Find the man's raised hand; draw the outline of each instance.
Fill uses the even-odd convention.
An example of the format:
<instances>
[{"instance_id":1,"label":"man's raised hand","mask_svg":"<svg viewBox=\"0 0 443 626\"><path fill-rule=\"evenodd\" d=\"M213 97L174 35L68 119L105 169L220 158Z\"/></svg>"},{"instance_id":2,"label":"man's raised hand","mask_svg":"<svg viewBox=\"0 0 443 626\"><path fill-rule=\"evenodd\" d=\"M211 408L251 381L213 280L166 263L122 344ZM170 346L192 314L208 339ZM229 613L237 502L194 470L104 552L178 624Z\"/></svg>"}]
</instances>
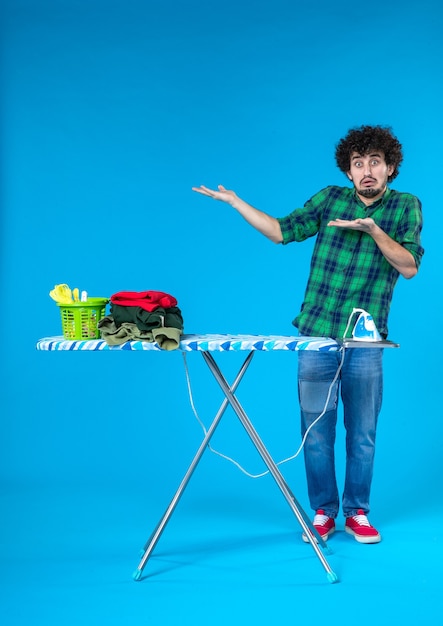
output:
<instances>
[{"instance_id":1,"label":"man's raised hand","mask_svg":"<svg viewBox=\"0 0 443 626\"><path fill-rule=\"evenodd\" d=\"M233 200L237 198L237 196L234 191L226 190L222 185L218 185L218 191L209 188L203 185L199 187L193 187L192 190L203 195L210 197L214 199L232 204Z\"/></svg>"}]
</instances>

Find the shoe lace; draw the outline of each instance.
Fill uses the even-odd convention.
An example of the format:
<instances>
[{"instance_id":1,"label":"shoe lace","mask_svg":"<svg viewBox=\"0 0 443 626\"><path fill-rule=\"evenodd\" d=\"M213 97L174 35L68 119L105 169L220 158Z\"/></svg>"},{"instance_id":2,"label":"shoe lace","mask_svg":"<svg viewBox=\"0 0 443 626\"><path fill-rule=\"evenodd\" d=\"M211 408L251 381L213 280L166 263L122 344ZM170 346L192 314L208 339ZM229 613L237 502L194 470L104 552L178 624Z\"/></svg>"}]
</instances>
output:
<instances>
[{"instance_id":1,"label":"shoe lace","mask_svg":"<svg viewBox=\"0 0 443 626\"><path fill-rule=\"evenodd\" d=\"M361 514L353 516L353 518L358 525L361 526L371 527L371 525L369 522L368 518L364 514Z\"/></svg>"},{"instance_id":2,"label":"shoe lace","mask_svg":"<svg viewBox=\"0 0 443 626\"><path fill-rule=\"evenodd\" d=\"M330 518L326 515L322 514L316 514L314 518L314 523L313 521L314 526L325 526L327 523L329 519Z\"/></svg>"}]
</instances>

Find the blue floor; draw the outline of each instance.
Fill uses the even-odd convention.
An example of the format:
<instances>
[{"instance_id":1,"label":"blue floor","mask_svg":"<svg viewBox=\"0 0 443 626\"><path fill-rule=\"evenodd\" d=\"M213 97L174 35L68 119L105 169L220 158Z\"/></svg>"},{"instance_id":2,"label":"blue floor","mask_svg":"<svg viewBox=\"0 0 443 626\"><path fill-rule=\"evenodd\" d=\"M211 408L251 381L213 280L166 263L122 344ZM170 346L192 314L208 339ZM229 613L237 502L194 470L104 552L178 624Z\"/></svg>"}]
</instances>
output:
<instances>
[{"instance_id":1,"label":"blue floor","mask_svg":"<svg viewBox=\"0 0 443 626\"><path fill-rule=\"evenodd\" d=\"M1 531L1 623L5 626L33 625L46 626L137 624L167 625L268 624L313 622L325 623L426 624L443 624L440 608L443 586L440 574L443 555L442 508L429 510L416 506L399 516L395 507L376 500L377 516L371 518L384 536L379 545L361 545L343 531L343 520L338 517L338 530L327 542L332 553L325 555L340 582L332 585L311 546L302 543L299 524L270 478L254 481L240 477L236 489L223 490L223 485L203 488L195 474L195 487L189 485L144 570L141 580L135 583L131 577L140 560L140 551L169 502L162 495L116 487L114 491L88 486L15 487L3 488Z\"/></svg>"}]
</instances>

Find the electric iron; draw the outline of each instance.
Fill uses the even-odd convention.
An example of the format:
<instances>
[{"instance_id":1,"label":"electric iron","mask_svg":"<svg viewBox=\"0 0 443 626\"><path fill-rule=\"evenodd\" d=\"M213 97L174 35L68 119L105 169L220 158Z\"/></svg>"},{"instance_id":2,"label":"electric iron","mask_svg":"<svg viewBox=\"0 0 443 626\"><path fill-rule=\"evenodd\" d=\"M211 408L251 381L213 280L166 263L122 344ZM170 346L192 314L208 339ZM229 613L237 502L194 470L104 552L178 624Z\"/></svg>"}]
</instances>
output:
<instances>
[{"instance_id":1,"label":"electric iron","mask_svg":"<svg viewBox=\"0 0 443 626\"><path fill-rule=\"evenodd\" d=\"M372 316L367 311L358 308L354 308L353 313L360 313L352 332L352 338L357 341L364 341L369 342L382 341L382 338L376 326Z\"/></svg>"}]
</instances>

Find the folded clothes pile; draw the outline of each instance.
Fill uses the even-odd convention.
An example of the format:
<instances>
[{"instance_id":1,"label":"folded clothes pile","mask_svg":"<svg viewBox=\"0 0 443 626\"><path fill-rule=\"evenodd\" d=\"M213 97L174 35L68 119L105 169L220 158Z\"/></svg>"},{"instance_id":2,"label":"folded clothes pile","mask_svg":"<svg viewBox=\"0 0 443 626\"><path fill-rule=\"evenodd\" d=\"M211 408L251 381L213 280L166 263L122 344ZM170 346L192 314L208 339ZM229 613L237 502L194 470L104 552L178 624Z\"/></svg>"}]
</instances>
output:
<instances>
[{"instance_id":1,"label":"folded clothes pile","mask_svg":"<svg viewBox=\"0 0 443 626\"><path fill-rule=\"evenodd\" d=\"M122 291L111 296L110 315L103 318L98 325L102 339L109 345L119 345L131 340L137 340L153 342L157 342L162 349L171 350L178 349L180 342L180 337L184 328L182 315L175 298L167 293L149 290L151 291L135 292Z\"/></svg>"}]
</instances>

